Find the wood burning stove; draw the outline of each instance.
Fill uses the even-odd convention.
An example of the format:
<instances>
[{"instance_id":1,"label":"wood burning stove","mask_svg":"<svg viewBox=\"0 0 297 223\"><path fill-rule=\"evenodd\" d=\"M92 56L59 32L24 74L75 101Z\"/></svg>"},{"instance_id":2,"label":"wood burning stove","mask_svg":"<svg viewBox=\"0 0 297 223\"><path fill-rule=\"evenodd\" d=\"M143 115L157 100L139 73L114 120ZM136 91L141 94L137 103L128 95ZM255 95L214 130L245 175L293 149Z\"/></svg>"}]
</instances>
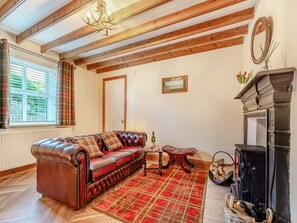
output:
<instances>
[{"instance_id":1,"label":"wood burning stove","mask_svg":"<svg viewBox=\"0 0 297 223\"><path fill-rule=\"evenodd\" d=\"M237 156L239 168L244 159L258 170L263 169L262 174L254 172L254 177L253 182L257 182L262 185L265 180L264 197L260 196L264 189L258 189L261 191L255 191L260 202L264 202L266 207L272 209L274 213L274 220L278 223L285 223L290 222L289 184L290 138L290 109L292 84L295 68L285 68L282 69L259 72L235 98L242 100L245 119L244 143L247 144L248 140L248 136L247 117L259 114L265 114L266 122L266 132L265 130L266 139L262 148L242 146L237 145ZM251 200L252 198L249 192L251 191L250 186L245 184L251 184L252 192L257 186L250 182L240 169L238 169L239 177L239 188L242 198L246 200ZM264 164L266 168L256 167L260 163ZM247 165L244 162L242 165Z\"/></svg>"},{"instance_id":2,"label":"wood burning stove","mask_svg":"<svg viewBox=\"0 0 297 223\"><path fill-rule=\"evenodd\" d=\"M236 170L236 181L238 189L238 197L242 200L247 201L251 203L258 203L261 207L266 208L267 199L266 180L266 148L262 146L256 146L244 145L236 144L235 156Z\"/></svg>"}]
</instances>

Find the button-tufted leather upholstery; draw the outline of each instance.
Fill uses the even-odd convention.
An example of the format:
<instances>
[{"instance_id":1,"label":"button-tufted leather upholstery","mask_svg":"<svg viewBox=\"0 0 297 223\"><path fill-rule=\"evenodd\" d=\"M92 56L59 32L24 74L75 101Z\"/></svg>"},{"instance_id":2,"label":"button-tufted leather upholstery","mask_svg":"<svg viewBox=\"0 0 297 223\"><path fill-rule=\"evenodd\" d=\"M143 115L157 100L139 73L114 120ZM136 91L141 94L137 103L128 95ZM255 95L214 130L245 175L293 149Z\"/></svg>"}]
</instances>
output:
<instances>
[{"instance_id":1,"label":"button-tufted leather upholstery","mask_svg":"<svg viewBox=\"0 0 297 223\"><path fill-rule=\"evenodd\" d=\"M147 139L146 133L121 131L115 131L124 146L124 147L114 152L107 151L107 149L102 138L101 134L93 134L88 136L94 136L99 147L103 152L104 156L90 159L88 151L83 147L73 143L73 137L58 138L42 140L33 144L31 150L32 154L37 158L37 191L42 194L50 197L62 202L66 203L76 209L79 209L94 198L109 188L141 167L143 162L143 148Z\"/></svg>"},{"instance_id":2,"label":"button-tufted leather upholstery","mask_svg":"<svg viewBox=\"0 0 297 223\"><path fill-rule=\"evenodd\" d=\"M39 159L41 159L63 163L68 165L75 166L77 165L76 160L76 156L79 152L83 152L88 159L89 159L89 154L87 150L83 147L77 145L70 142L65 141L61 138L56 138L52 139L45 139L33 144L31 149L32 155Z\"/></svg>"},{"instance_id":3,"label":"button-tufted leather upholstery","mask_svg":"<svg viewBox=\"0 0 297 223\"><path fill-rule=\"evenodd\" d=\"M126 147L137 146L141 145L143 148L145 145L145 141L146 143L147 138L146 134L141 134L134 132L129 132L117 131L117 135L121 141L123 145L124 146Z\"/></svg>"}]
</instances>

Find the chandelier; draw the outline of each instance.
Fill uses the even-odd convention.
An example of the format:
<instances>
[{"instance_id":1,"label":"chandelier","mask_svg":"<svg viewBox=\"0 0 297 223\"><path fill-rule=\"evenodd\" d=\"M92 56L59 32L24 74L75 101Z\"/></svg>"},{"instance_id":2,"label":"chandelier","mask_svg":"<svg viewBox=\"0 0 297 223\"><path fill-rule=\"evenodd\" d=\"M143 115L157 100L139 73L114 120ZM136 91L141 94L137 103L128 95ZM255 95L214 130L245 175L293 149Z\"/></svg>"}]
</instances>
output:
<instances>
[{"instance_id":1,"label":"chandelier","mask_svg":"<svg viewBox=\"0 0 297 223\"><path fill-rule=\"evenodd\" d=\"M103 0L97 0L96 10L95 10L92 12L88 11L86 15L86 19L84 18L81 19L88 25L91 26L97 30L99 32L98 33L103 30L105 30L105 34L104 35L108 36L109 34L109 30L113 30L116 29L111 27L115 25L115 23L113 23L114 18L111 18L111 11L107 9L107 5L105 1Z\"/></svg>"}]
</instances>

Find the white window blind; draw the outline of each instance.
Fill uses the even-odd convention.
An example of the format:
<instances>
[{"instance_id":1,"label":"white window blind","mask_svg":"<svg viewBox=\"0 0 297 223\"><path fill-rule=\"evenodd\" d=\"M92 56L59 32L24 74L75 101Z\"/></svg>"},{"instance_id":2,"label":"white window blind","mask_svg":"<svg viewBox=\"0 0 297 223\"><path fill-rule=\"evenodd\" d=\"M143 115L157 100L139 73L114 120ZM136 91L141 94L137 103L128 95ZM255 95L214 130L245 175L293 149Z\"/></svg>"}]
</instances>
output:
<instances>
[{"instance_id":1,"label":"white window blind","mask_svg":"<svg viewBox=\"0 0 297 223\"><path fill-rule=\"evenodd\" d=\"M10 125L51 125L56 124L57 102L57 70L52 67L48 67L37 64L14 57L10 57Z\"/></svg>"}]
</instances>

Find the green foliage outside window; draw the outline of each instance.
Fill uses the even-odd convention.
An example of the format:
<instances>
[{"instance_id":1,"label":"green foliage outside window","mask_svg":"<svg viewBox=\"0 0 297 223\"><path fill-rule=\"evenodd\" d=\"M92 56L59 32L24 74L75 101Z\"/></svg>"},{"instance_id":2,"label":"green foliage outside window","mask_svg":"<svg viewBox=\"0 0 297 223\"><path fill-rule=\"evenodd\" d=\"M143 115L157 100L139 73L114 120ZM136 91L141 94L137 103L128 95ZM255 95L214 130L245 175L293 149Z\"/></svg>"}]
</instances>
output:
<instances>
[{"instance_id":1,"label":"green foliage outside window","mask_svg":"<svg viewBox=\"0 0 297 223\"><path fill-rule=\"evenodd\" d=\"M22 120L23 118L23 95L19 94L11 93L10 98L10 113L14 115L12 117L11 115L12 122L18 122Z\"/></svg>"},{"instance_id":2,"label":"green foliage outside window","mask_svg":"<svg viewBox=\"0 0 297 223\"><path fill-rule=\"evenodd\" d=\"M44 121L46 120L47 110L47 100L48 99L37 96L28 96L27 101L27 118L31 121Z\"/></svg>"},{"instance_id":3,"label":"green foliage outside window","mask_svg":"<svg viewBox=\"0 0 297 223\"><path fill-rule=\"evenodd\" d=\"M43 97L35 96L28 96L27 101L27 119L29 119L29 121L39 121L46 120L47 112L47 99ZM11 105L11 109L12 107L11 113L20 118L16 118L21 120L23 107L22 105L23 97L22 95L12 94L11 99L10 97ZM44 85L45 84L40 82L27 79L27 90L28 90L41 93L45 91ZM10 82L11 82L10 86L13 88L22 89L22 76L18 75L14 73L10 73Z\"/></svg>"},{"instance_id":4,"label":"green foliage outside window","mask_svg":"<svg viewBox=\"0 0 297 223\"><path fill-rule=\"evenodd\" d=\"M22 89L22 76L19 75L12 72L10 74L10 87L13 88Z\"/></svg>"},{"instance_id":5,"label":"green foliage outside window","mask_svg":"<svg viewBox=\"0 0 297 223\"><path fill-rule=\"evenodd\" d=\"M10 117L11 123L21 124L22 123L30 123L34 124L43 123L47 123L56 124L56 87L57 76L54 70L27 62L16 58L11 58L10 67Z\"/></svg>"}]
</instances>

